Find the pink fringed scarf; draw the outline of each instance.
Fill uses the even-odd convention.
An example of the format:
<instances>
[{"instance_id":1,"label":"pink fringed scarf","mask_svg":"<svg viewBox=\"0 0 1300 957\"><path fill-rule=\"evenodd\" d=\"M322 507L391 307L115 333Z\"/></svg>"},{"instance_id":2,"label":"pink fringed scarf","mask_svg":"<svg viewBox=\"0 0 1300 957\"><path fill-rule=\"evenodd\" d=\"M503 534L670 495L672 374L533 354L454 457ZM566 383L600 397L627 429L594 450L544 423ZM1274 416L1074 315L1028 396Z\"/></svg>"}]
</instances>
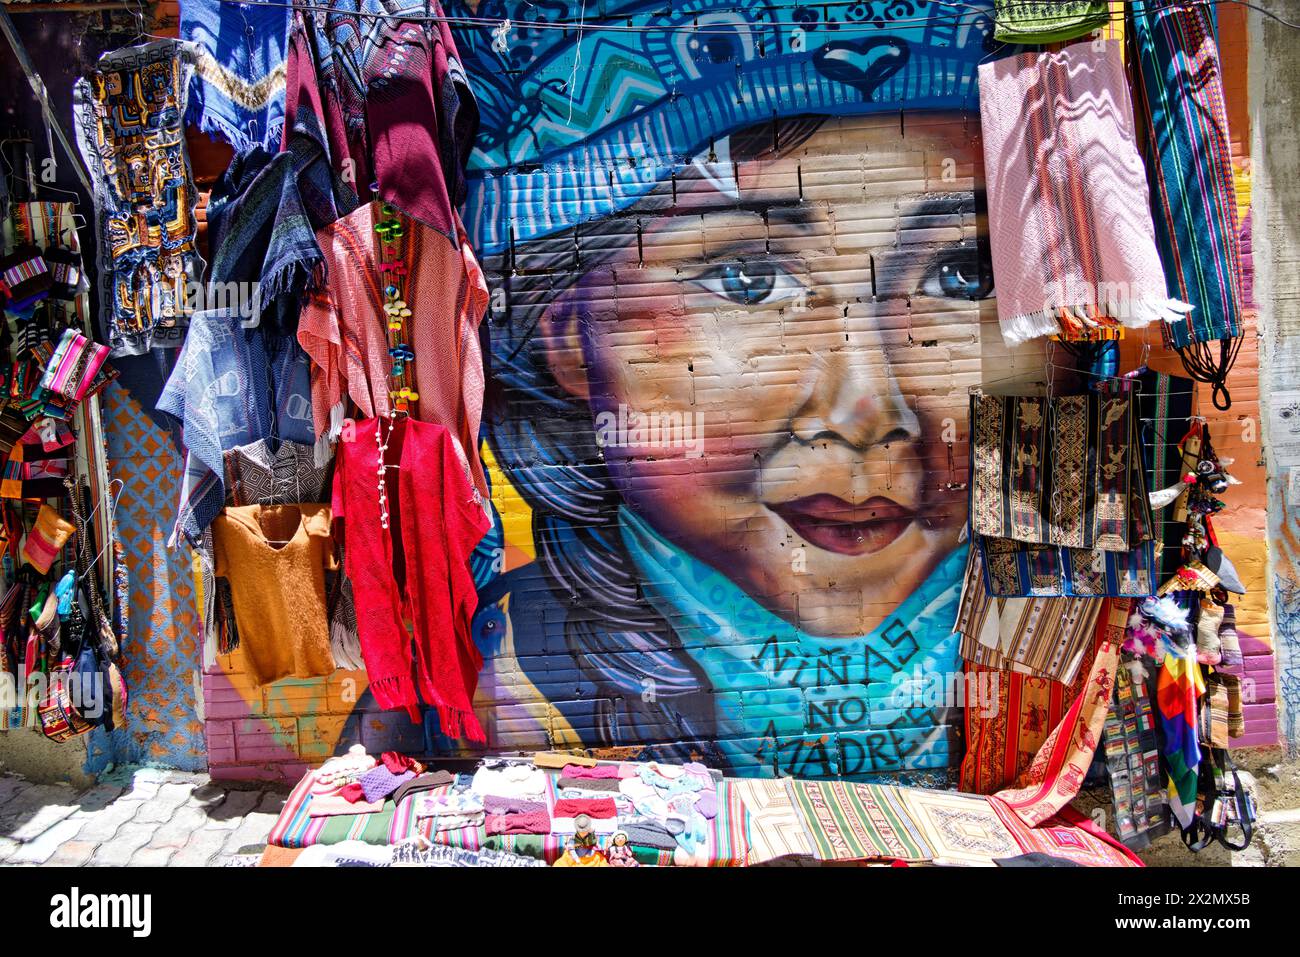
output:
<instances>
[{"instance_id":1,"label":"pink fringed scarf","mask_svg":"<svg viewBox=\"0 0 1300 957\"><path fill-rule=\"evenodd\" d=\"M1141 327L1154 321L1181 322L1192 307L1169 297L1154 237L1145 170L1135 144L1132 110L1118 42L1109 40L1098 50L1092 42L1077 44L1055 53L1028 53L980 65L979 79L992 260L1000 325L1007 344L1058 333L1067 340L1113 338L1117 326Z\"/></svg>"}]
</instances>

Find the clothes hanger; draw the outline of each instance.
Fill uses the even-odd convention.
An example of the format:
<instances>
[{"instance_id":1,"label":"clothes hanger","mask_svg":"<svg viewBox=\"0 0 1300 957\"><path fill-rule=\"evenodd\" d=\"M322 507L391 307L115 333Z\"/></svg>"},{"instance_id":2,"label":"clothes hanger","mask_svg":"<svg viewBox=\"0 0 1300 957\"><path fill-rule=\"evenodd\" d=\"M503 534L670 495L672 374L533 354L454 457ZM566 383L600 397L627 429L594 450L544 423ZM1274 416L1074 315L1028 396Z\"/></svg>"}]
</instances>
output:
<instances>
[{"instance_id":1,"label":"clothes hanger","mask_svg":"<svg viewBox=\"0 0 1300 957\"><path fill-rule=\"evenodd\" d=\"M41 202L40 193L51 192L71 197L73 208L72 217L78 229L87 227L89 220L76 210L82 197L80 193L47 184L36 185L30 170L27 176L20 173L4 151L0 148L0 158L4 163L8 176L20 179L27 185L27 191L33 198L29 200L18 200L14 202ZM16 142L34 142L29 139L12 138L0 141L0 147L7 143Z\"/></svg>"},{"instance_id":2,"label":"clothes hanger","mask_svg":"<svg viewBox=\"0 0 1300 957\"><path fill-rule=\"evenodd\" d=\"M9 144L27 144L28 148L22 151L22 156L27 169L26 174L20 172L16 161L11 160L6 150L0 149L0 159L4 162L6 179L22 183L28 196L35 197L34 172L31 168L31 147L34 141L28 136L17 136L0 141L0 147ZM17 199L11 196L11 202L20 202L31 201Z\"/></svg>"},{"instance_id":3,"label":"clothes hanger","mask_svg":"<svg viewBox=\"0 0 1300 957\"><path fill-rule=\"evenodd\" d=\"M139 3L132 12L137 22L138 31L127 45L134 45L139 41L148 36L145 26L143 8L143 3Z\"/></svg>"},{"instance_id":4,"label":"clothes hanger","mask_svg":"<svg viewBox=\"0 0 1300 957\"><path fill-rule=\"evenodd\" d=\"M273 538L266 536L265 529L260 520L263 509L275 509L279 507L276 502L276 489L279 481L272 466L271 479L271 492L266 505L259 505L259 525L262 529L265 542L269 545L278 546L284 546L292 542L293 536L286 538ZM297 510L299 520L298 525L294 529L295 536L302 521L302 514L300 506Z\"/></svg>"},{"instance_id":5,"label":"clothes hanger","mask_svg":"<svg viewBox=\"0 0 1300 957\"><path fill-rule=\"evenodd\" d=\"M145 27L145 3L141 0L131 12L137 21L138 31L132 39L122 46L135 46L139 41L147 39L179 42L177 38L157 35L148 32Z\"/></svg>"},{"instance_id":6,"label":"clothes hanger","mask_svg":"<svg viewBox=\"0 0 1300 957\"><path fill-rule=\"evenodd\" d=\"M304 520L301 505L302 501L301 480L296 464L296 450L295 453L294 481L295 485L294 503L285 503L295 505L298 515L298 524L295 526L293 536L286 539L277 539L265 538L267 544L283 546L289 544L296 535ZM271 466L271 490L266 508L277 508L276 493L280 481L275 471L275 461L273 456ZM273 424L269 437L275 440L277 450L282 447L282 441L278 433L278 418Z\"/></svg>"},{"instance_id":7,"label":"clothes hanger","mask_svg":"<svg viewBox=\"0 0 1300 957\"><path fill-rule=\"evenodd\" d=\"M43 184L35 189L37 193L44 192L52 192L71 197L71 202L74 207L78 205L81 198L79 193L59 187ZM88 220L82 215L74 209L73 214L74 221L78 221L78 229L88 224Z\"/></svg>"},{"instance_id":8,"label":"clothes hanger","mask_svg":"<svg viewBox=\"0 0 1300 957\"><path fill-rule=\"evenodd\" d=\"M125 489L125 480L117 478L110 481L108 487L108 520L110 528L115 521L116 513ZM95 557L87 565L85 573L80 580L85 581L92 577L95 570L110 546L107 539L103 546ZM84 528L93 529L94 519L103 502L95 503L84 522ZM120 486L114 496L113 489L114 485Z\"/></svg>"},{"instance_id":9,"label":"clothes hanger","mask_svg":"<svg viewBox=\"0 0 1300 957\"><path fill-rule=\"evenodd\" d=\"M1132 374L1112 376L1096 373L1048 361L1044 366L1044 385L1052 376L1051 370L1055 369L1106 381L1132 381ZM1022 372L1011 374L970 386L967 392L974 393L1004 383L1016 381L1029 385L1035 382L1025 380L1025 375L1032 370L1027 369ZM1189 390L1174 390L1169 395L1196 395L1198 391L1194 388ZM1135 385L1135 388L1140 395L1140 385ZM1140 371L1144 367L1139 367L1136 371Z\"/></svg>"}]
</instances>

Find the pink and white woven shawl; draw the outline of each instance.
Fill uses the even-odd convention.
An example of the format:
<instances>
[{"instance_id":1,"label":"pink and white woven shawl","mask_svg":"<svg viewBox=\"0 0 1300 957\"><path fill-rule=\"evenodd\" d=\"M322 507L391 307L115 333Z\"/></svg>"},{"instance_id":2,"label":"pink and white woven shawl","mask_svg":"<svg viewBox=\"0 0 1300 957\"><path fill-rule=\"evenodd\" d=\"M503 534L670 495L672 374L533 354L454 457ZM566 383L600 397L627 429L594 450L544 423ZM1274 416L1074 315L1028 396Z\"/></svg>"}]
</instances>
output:
<instances>
[{"instance_id":1,"label":"pink and white woven shawl","mask_svg":"<svg viewBox=\"0 0 1300 957\"><path fill-rule=\"evenodd\" d=\"M978 67L992 259L999 319L1004 339L1011 345L1045 334L1075 340L1113 337L1114 326L1140 327L1154 321L1174 322L1184 319L1191 306L1169 297L1154 237L1145 170L1135 143L1133 114L1118 42L1110 41L1098 48L1090 41L1055 52L1032 52L987 63Z\"/></svg>"}]
</instances>

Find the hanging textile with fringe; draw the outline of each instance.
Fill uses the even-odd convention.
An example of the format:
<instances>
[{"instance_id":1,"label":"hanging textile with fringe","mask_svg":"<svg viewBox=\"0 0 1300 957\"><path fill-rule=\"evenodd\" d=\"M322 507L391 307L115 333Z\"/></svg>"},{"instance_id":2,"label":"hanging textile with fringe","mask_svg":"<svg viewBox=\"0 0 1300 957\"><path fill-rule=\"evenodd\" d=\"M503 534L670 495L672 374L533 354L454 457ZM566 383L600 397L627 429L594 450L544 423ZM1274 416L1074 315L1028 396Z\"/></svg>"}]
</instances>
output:
<instances>
[{"instance_id":1,"label":"hanging textile with fringe","mask_svg":"<svg viewBox=\"0 0 1300 957\"><path fill-rule=\"evenodd\" d=\"M1118 43L1101 44L1081 43L1053 53L1029 53L985 63L979 67L980 106L987 186L990 242L1000 329L1009 346L1047 334L1067 340L1092 340L1123 327L1140 328L1153 322L1180 323L1190 307L1169 295L1154 236L1145 172L1138 150L1124 67Z\"/></svg>"},{"instance_id":2,"label":"hanging textile with fringe","mask_svg":"<svg viewBox=\"0 0 1300 957\"><path fill-rule=\"evenodd\" d=\"M1218 18L1212 4L1170 5L1139 0L1129 4L1135 101L1147 134L1145 143L1154 223L1170 295L1193 305L1190 316L1165 328L1166 343L1178 351L1190 376L1211 385L1214 407L1226 411L1232 402L1225 381L1241 347L1243 294L1238 217L1221 70L1216 40Z\"/></svg>"}]
</instances>

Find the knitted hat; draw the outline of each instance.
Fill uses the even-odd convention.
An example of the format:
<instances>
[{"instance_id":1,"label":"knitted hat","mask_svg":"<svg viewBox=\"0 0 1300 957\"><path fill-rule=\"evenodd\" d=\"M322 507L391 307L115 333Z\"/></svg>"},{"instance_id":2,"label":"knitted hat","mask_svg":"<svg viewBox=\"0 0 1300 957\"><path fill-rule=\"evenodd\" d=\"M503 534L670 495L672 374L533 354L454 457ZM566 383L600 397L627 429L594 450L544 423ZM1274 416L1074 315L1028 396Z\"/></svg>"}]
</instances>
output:
<instances>
[{"instance_id":1,"label":"knitted hat","mask_svg":"<svg viewBox=\"0 0 1300 957\"><path fill-rule=\"evenodd\" d=\"M643 822L626 822L621 825L622 833L626 834L629 842L633 845L661 850L674 850L677 846L676 839L663 827L651 821Z\"/></svg>"},{"instance_id":2,"label":"knitted hat","mask_svg":"<svg viewBox=\"0 0 1300 957\"><path fill-rule=\"evenodd\" d=\"M365 774L360 780L366 802L374 802L382 799L393 793L400 785L416 777L415 771L405 771L400 774L395 774L385 766L381 764Z\"/></svg>"},{"instance_id":3,"label":"knitted hat","mask_svg":"<svg viewBox=\"0 0 1300 957\"><path fill-rule=\"evenodd\" d=\"M489 814L520 814L538 811L546 811L546 804L543 802L526 800L517 798L489 795L484 798L484 807Z\"/></svg>"},{"instance_id":4,"label":"knitted hat","mask_svg":"<svg viewBox=\"0 0 1300 957\"><path fill-rule=\"evenodd\" d=\"M620 766L611 764L589 767L572 764L567 764L561 771L561 778L574 779L578 778L587 779L618 779L620 775Z\"/></svg>"},{"instance_id":5,"label":"knitted hat","mask_svg":"<svg viewBox=\"0 0 1300 957\"><path fill-rule=\"evenodd\" d=\"M399 803L408 795L451 785L455 779L454 775L446 771L441 770L418 775L402 784L393 792L392 798L395 803Z\"/></svg>"},{"instance_id":6,"label":"knitted hat","mask_svg":"<svg viewBox=\"0 0 1300 957\"><path fill-rule=\"evenodd\" d=\"M551 830L551 820L544 808L523 813L505 814L487 814L486 819L486 833L490 835L497 834L549 834Z\"/></svg>"},{"instance_id":7,"label":"knitted hat","mask_svg":"<svg viewBox=\"0 0 1300 957\"><path fill-rule=\"evenodd\" d=\"M570 777L566 775L558 778L557 787L561 789L571 788L589 792L618 792L620 788L620 781L616 778L602 778Z\"/></svg>"},{"instance_id":8,"label":"knitted hat","mask_svg":"<svg viewBox=\"0 0 1300 957\"><path fill-rule=\"evenodd\" d=\"M615 802L612 798L599 798L595 799L562 799L556 802L554 808L554 814L558 817L576 817L584 814L594 819L606 819L615 818L617 813Z\"/></svg>"},{"instance_id":9,"label":"knitted hat","mask_svg":"<svg viewBox=\"0 0 1300 957\"><path fill-rule=\"evenodd\" d=\"M938 0L833 5L764 3L757 0L690 0L672 5L650 0L608 0L601 14L636 29L605 33L595 42L578 30L539 30L495 36L496 21L457 30L456 44L467 75L472 76L481 122L469 173L464 222L476 249L486 255L626 210L700 153L730 176L729 134L782 118L821 113L837 115L898 114L901 109L969 111L977 107L977 65L990 52L993 14L986 3L958 13ZM446 12L475 8L464 0L453 0Z\"/></svg>"}]
</instances>

